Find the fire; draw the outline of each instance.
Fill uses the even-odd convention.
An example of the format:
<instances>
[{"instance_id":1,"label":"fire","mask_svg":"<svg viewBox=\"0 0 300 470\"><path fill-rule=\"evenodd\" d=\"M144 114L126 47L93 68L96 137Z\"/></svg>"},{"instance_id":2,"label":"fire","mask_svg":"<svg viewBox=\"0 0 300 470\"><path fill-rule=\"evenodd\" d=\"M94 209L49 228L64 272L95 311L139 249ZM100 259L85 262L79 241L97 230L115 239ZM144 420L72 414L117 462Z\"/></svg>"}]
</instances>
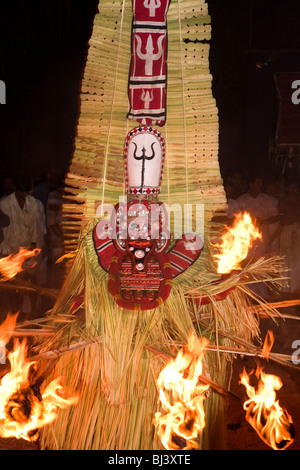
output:
<instances>
[{"instance_id":1,"label":"fire","mask_svg":"<svg viewBox=\"0 0 300 470\"><path fill-rule=\"evenodd\" d=\"M63 398L60 394L64 391L59 379L54 379L46 388L42 395L37 386L31 384L30 375L36 363L27 361L27 347L26 340L20 343L17 339L13 351L7 355L12 369L2 379L0 383L0 436L6 438L13 437L33 441L37 440L38 434L37 430L55 420L59 410L78 403L78 395L68 399Z\"/></svg>"},{"instance_id":2,"label":"fire","mask_svg":"<svg viewBox=\"0 0 300 470\"><path fill-rule=\"evenodd\" d=\"M217 271L220 273L225 274L230 272L235 269L240 269L240 263L247 257L249 250L253 244L254 241L262 238L262 236L258 229L254 224L249 214L246 212L235 215L235 219L232 226L228 227L226 232L222 235L222 243L215 246L220 249L220 253L215 255L218 261Z\"/></svg>"},{"instance_id":3,"label":"fire","mask_svg":"<svg viewBox=\"0 0 300 470\"><path fill-rule=\"evenodd\" d=\"M25 261L36 256L40 253L40 249L28 250L24 248L20 248L19 252L17 254L8 256L0 259L0 272L3 276L5 281L13 277L24 269L23 265ZM30 267L35 266L33 262Z\"/></svg>"},{"instance_id":4,"label":"fire","mask_svg":"<svg viewBox=\"0 0 300 470\"><path fill-rule=\"evenodd\" d=\"M153 421L163 445L168 450L183 450L194 449L198 447L196 439L201 433L205 426L205 415L203 404L205 397L205 393L210 385L198 385L198 378L202 374L204 350L208 344L208 340L204 338L199 339L193 333L189 337L187 346L178 353L177 357L168 364L161 372L158 378L157 383L159 390L159 398L163 409L165 413L157 412Z\"/></svg>"},{"instance_id":5,"label":"fire","mask_svg":"<svg viewBox=\"0 0 300 470\"><path fill-rule=\"evenodd\" d=\"M258 380L259 380L257 390L250 384L250 378L245 369L240 377L241 379L240 383L245 386L248 397L243 406L246 413L246 419L255 430L261 439L274 450L284 450L293 442L294 434L293 420L286 410L281 407L276 399L276 391L281 388L283 384L280 378L274 375L264 373L261 367L257 367L255 374ZM274 338L269 331L264 346L266 357L272 346Z\"/></svg>"},{"instance_id":6,"label":"fire","mask_svg":"<svg viewBox=\"0 0 300 470\"><path fill-rule=\"evenodd\" d=\"M0 341L1 345L7 345L12 335L13 330L14 331L18 315L18 313L14 314L8 314L6 318L2 324L0 326Z\"/></svg>"}]
</instances>

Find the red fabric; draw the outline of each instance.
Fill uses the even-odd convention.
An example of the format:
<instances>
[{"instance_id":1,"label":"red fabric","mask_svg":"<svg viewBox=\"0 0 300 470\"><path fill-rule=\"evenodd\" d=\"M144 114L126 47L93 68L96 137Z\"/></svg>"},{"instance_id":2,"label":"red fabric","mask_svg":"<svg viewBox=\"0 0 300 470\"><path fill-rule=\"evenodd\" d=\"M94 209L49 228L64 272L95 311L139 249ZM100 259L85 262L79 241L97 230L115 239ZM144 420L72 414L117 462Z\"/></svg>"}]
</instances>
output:
<instances>
[{"instance_id":1,"label":"red fabric","mask_svg":"<svg viewBox=\"0 0 300 470\"><path fill-rule=\"evenodd\" d=\"M112 237L115 233L113 226L115 221L110 222L103 220L96 225L93 232L93 236L94 246L98 256L99 263L104 270L108 272L108 289L110 293L114 298L117 304L124 308L136 310L147 310L157 307L168 298L171 289L172 279L183 272L194 263L201 253L203 245L199 237L191 234L184 235L175 245L169 253L160 252L155 254L155 258L159 264L159 270L163 273L163 277L158 288L155 299L151 300L146 298L139 300L131 300L122 298L121 291L120 277L119 274L122 269L122 263L127 258L129 253L119 252L114 243ZM75 300L72 311L77 309L83 300L80 296ZM151 280L146 280L148 289Z\"/></svg>"},{"instance_id":2,"label":"red fabric","mask_svg":"<svg viewBox=\"0 0 300 470\"><path fill-rule=\"evenodd\" d=\"M172 276L173 278L179 275L195 262L200 255L203 247L200 237L191 234L187 234L177 241L175 245L168 254L171 266Z\"/></svg>"},{"instance_id":3,"label":"red fabric","mask_svg":"<svg viewBox=\"0 0 300 470\"><path fill-rule=\"evenodd\" d=\"M110 266L111 258L115 255L117 251L113 242L111 238L112 228L110 223L106 220L101 220L95 227L93 231L93 237L94 245L96 252L98 256L98 260L100 265L104 270L108 272Z\"/></svg>"},{"instance_id":4,"label":"red fabric","mask_svg":"<svg viewBox=\"0 0 300 470\"><path fill-rule=\"evenodd\" d=\"M130 110L128 114L128 119L136 120L144 125L164 125L166 118L166 98L165 93L167 68L166 64L167 48L167 38L166 15L170 0L132 0L133 16L132 39L132 53L130 70L129 89L129 94Z\"/></svg>"},{"instance_id":5,"label":"red fabric","mask_svg":"<svg viewBox=\"0 0 300 470\"><path fill-rule=\"evenodd\" d=\"M168 256L164 253L157 254L157 261L159 262L160 268L163 273L163 279L160 284L157 294L156 299L152 300L143 299L139 301L133 300L126 300L121 297L121 292L120 279L118 275L121 269L123 260L127 257L118 252L111 264L109 271L108 288L110 293L114 298L117 304L123 308L131 310L150 310L156 308L167 299L170 293L172 276L168 260Z\"/></svg>"},{"instance_id":6,"label":"red fabric","mask_svg":"<svg viewBox=\"0 0 300 470\"><path fill-rule=\"evenodd\" d=\"M82 306L83 306L84 300L85 291L83 289L80 294L75 298L71 306L71 313L74 314L75 314L78 309Z\"/></svg>"}]
</instances>

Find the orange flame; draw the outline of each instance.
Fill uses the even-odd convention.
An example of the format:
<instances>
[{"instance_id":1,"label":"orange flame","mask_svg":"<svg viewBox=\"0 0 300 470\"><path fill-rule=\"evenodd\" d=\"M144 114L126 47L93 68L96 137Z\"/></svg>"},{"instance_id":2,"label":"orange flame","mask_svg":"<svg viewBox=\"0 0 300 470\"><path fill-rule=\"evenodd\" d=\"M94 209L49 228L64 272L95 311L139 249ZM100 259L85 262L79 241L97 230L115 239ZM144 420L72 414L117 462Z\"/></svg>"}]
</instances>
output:
<instances>
[{"instance_id":1,"label":"orange flame","mask_svg":"<svg viewBox=\"0 0 300 470\"><path fill-rule=\"evenodd\" d=\"M15 328L16 323L18 315L18 313L14 314L8 314L6 318L2 324L0 326L0 340L1 344L7 345L10 339Z\"/></svg>"},{"instance_id":2,"label":"orange flame","mask_svg":"<svg viewBox=\"0 0 300 470\"><path fill-rule=\"evenodd\" d=\"M249 214L247 212L243 213L235 214L235 219L231 227L226 227L227 231L223 235L221 244L215 246L220 249L220 253L215 255L215 257L218 261L217 268L218 273L226 274L235 269L240 269L240 263L246 258L251 247L256 239L261 239L262 236L258 229L254 224Z\"/></svg>"},{"instance_id":3,"label":"orange flame","mask_svg":"<svg viewBox=\"0 0 300 470\"><path fill-rule=\"evenodd\" d=\"M194 449L198 447L196 439L205 427L205 415L203 406L203 402L205 398L205 393L210 385L197 385L199 376L202 374L204 350L208 343L206 338L198 338L192 334L189 337L187 346L179 352L175 360L171 360L169 364L162 370L158 378L157 383L159 390L159 396L162 407L165 413L157 412L153 421L163 445L168 450L183 450Z\"/></svg>"},{"instance_id":4,"label":"orange flame","mask_svg":"<svg viewBox=\"0 0 300 470\"><path fill-rule=\"evenodd\" d=\"M261 439L274 450L285 450L293 441L294 433L293 422L291 417L285 409L281 408L278 399L276 402L276 390L279 390L283 384L280 378L274 375L264 373L261 367L257 367L255 374L258 380L259 380L257 390L250 384L250 378L245 369L240 377L241 379L240 383L245 386L248 397L243 406L246 413L246 419L255 430ZM267 358L272 347L274 340L272 332L268 332L263 349Z\"/></svg>"},{"instance_id":5,"label":"orange flame","mask_svg":"<svg viewBox=\"0 0 300 470\"><path fill-rule=\"evenodd\" d=\"M30 369L37 363L26 361L27 346L25 340L21 343L17 340L13 351L7 355L12 369L2 379L0 383L0 436L6 438L13 437L18 438L22 438L29 441L35 441L38 437L37 430L55 420L59 410L78 403L78 395L68 399L62 398L57 392L63 393L64 389L60 384L60 379L53 380L46 388L42 395L30 383Z\"/></svg>"},{"instance_id":6,"label":"orange flame","mask_svg":"<svg viewBox=\"0 0 300 470\"><path fill-rule=\"evenodd\" d=\"M268 330L265 339L264 344L262 350L263 355L264 355L267 360L269 359L269 354L273 346L274 342L274 335L272 331L270 330Z\"/></svg>"},{"instance_id":7,"label":"orange flame","mask_svg":"<svg viewBox=\"0 0 300 470\"><path fill-rule=\"evenodd\" d=\"M0 259L0 272L3 276L5 281L13 277L24 269L23 265L25 261L31 258L36 256L40 253L41 249L28 250L24 248L20 248L19 252L17 254L8 256ZM33 262L30 267L35 266Z\"/></svg>"}]
</instances>

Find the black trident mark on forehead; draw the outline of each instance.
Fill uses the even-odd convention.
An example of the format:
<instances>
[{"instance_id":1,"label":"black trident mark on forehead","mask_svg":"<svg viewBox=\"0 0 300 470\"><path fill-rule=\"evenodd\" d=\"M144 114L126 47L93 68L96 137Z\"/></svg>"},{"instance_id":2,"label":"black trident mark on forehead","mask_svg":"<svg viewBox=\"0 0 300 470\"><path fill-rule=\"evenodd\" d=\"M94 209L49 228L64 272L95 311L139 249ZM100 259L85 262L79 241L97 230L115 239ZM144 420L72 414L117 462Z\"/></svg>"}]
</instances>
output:
<instances>
[{"instance_id":1,"label":"black trident mark on forehead","mask_svg":"<svg viewBox=\"0 0 300 470\"><path fill-rule=\"evenodd\" d=\"M145 161L148 160L152 160L155 156L155 151L153 147L156 142L153 142L151 145L152 154L150 156L146 156L146 150L144 146L143 147L141 156L137 156L137 145L135 142L131 142L135 145L135 149L133 155L133 156L135 160L142 160L141 179L141 186L143 189L144 185L144 181L145 165Z\"/></svg>"}]
</instances>

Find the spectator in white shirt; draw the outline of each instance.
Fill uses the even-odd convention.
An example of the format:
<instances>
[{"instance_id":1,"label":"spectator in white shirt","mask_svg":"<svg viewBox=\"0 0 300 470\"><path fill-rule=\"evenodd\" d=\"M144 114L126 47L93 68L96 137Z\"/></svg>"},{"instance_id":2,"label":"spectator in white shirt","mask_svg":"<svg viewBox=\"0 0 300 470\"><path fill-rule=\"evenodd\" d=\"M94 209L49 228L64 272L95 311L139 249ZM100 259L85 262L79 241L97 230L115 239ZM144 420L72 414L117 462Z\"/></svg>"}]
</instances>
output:
<instances>
[{"instance_id":1,"label":"spectator in white shirt","mask_svg":"<svg viewBox=\"0 0 300 470\"><path fill-rule=\"evenodd\" d=\"M0 245L0 254L2 257L18 253L20 248L33 249L38 248L41 225L40 209L37 200L29 194L32 190L32 181L30 177L26 175L20 175L15 178L14 183L15 188L14 192L0 201L0 210L9 217L10 222L8 226L3 228L3 240ZM27 315L34 308L36 299L34 295L16 296L14 297L20 297L20 306L15 308L17 308ZM34 271L24 271L17 276L25 281L30 280L35 281L35 275ZM30 259L27 263L26 269L31 266ZM33 262L39 262L36 256Z\"/></svg>"},{"instance_id":2,"label":"spectator in white shirt","mask_svg":"<svg viewBox=\"0 0 300 470\"><path fill-rule=\"evenodd\" d=\"M6 256L17 253L21 247L29 249L34 249L36 246L38 238L38 222L39 218L38 213L38 204L35 198L29 195L32 188L32 180L26 175L20 175L15 178L15 189L13 193L0 201L0 208L9 218L10 222L8 226L3 228L3 235L4 239L0 245L0 251L2 256Z\"/></svg>"}]
</instances>

